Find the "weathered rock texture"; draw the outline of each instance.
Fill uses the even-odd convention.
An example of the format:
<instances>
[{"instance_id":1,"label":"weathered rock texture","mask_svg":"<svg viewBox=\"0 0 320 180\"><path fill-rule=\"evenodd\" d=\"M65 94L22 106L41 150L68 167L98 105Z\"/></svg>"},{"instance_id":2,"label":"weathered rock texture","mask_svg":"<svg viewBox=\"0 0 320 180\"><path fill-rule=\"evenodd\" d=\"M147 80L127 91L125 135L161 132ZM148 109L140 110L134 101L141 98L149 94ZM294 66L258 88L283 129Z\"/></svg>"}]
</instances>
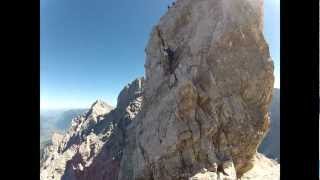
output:
<instances>
[{"instance_id":1,"label":"weathered rock texture","mask_svg":"<svg viewBox=\"0 0 320 180\"><path fill-rule=\"evenodd\" d=\"M117 107L113 109L112 107L101 101L96 101L87 113L72 120L71 126L68 132L64 135L54 134L52 138L52 145L47 147L42 154L41 168L40 171L41 180L47 180L51 179L58 180L77 180L86 179L88 180L117 179L122 154L122 150L124 146L126 133L124 129L127 126L140 110L142 99L142 93L143 79L137 79L123 89L118 98L118 102Z\"/></svg>"},{"instance_id":2,"label":"weathered rock texture","mask_svg":"<svg viewBox=\"0 0 320 180\"><path fill-rule=\"evenodd\" d=\"M147 56L145 66L146 70L145 95L143 109L129 131L129 140L130 144L126 149L119 177L123 179L181 179L189 177L204 168L211 170L214 163L221 164L231 161L238 177L253 167L252 160L261 141L269 127L268 108L271 100L274 80L273 73L273 64L269 54L269 50L262 33L262 0L178 0L173 8L164 16L153 30L146 51ZM161 51L163 44L175 52L174 62L169 62ZM171 72L167 69L171 65ZM133 162L128 164L123 162Z\"/></svg>"},{"instance_id":3,"label":"weathered rock texture","mask_svg":"<svg viewBox=\"0 0 320 180\"><path fill-rule=\"evenodd\" d=\"M68 133L62 137L58 135L49 149L53 149L41 169L41 179L54 179L77 180L88 179L101 180L177 180L186 179L196 176L199 172L210 173L217 178L224 172L229 175L224 179L235 179L242 176L254 166L257 149L269 126L268 108L271 100L273 87L273 64L269 54L268 46L265 41L262 32L263 21L262 0L177 0L176 4L162 17L159 23L153 30L146 49L145 80L137 80L123 90L119 95L117 107L110 112L101 105L97 108L93 108L85 115L75 119Z\"/></svg>"}]
</instances>

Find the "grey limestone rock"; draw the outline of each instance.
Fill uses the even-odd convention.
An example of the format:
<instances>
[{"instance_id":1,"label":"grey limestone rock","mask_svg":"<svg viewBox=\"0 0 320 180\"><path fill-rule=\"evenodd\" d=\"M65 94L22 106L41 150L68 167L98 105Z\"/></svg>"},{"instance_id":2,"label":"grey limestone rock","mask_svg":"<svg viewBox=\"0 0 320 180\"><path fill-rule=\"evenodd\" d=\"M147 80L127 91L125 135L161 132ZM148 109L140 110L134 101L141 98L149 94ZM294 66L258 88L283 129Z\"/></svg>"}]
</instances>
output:
<instances>
[{"instance_id":1,"label":"grey limestone rock","mask_svg":"<svg viewBox=\"0 0 320 180\"><path fill-rule=\"evenodd\" d=\"M117 107L111 110L101 102L99 106L94 105L88 113L73 120L70 130L52 146L48 146L49 154L41 167L41 179L86 180L154 180L209 179L235 179L243 177L255 167L258 147L266 133L270 124L268 109L271 101L274 80L273 71L273 63L270 57L268 46L263 35L263 0L177 0L174 6L169 9L152 31L146 48L145 79L137 79L123 89L119 95Z\"/></svg>"},{"instance_id":2,"label":"grey limestone rock","mask_svg":"<svg viewBox=\"0 0 320 180\"><path fill-rule=\"evenodd\" d=\"M120 170L119 179L178 179L190 177L204 168L209 169L215 163L221 164L231 160L236 176L240 177L246 172L253 167L252 160L256 153L257 149L269 127L270 122L268 112L269 105L271 101L274 80L273 71L273 63L270 57L268 46L262 32L263 0L177 0L175 6L169 9L152 31L146 50L146 61L145 65L146 77L144 91L144 101L142 110L137 116L128 132L130 145L126 147L123 161L132 162L128 164L123 162ZM168 48L175 52L171 58L164 52Z\"/></svg>"}]
</instances>

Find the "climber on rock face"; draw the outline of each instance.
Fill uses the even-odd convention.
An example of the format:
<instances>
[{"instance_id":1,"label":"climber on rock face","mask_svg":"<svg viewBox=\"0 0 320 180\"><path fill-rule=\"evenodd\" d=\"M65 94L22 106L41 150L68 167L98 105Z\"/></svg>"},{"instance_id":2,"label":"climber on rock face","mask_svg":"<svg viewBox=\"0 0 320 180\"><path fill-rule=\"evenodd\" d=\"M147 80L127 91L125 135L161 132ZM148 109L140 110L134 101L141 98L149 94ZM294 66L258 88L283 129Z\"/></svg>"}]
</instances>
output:
<instances>
[{"instance_id":1,"label":"climber on rock face","mask_svg":"<svg viewBox=\"0 0 320 180\"><path fill-rule=\"evenodd\" d=\"M169 70L171 74L173 70L172 68L174 59L174 53L169 47L165 47L167 48L164 48L164 52L166 57L167 57L169 65Z\"/></svg>"},{"instance_id":2,"label":"climber on rock face","mask_svg":"<svg viewBox=\"0 0 320 180\"><path fill-rule=\"evenodd\" d=\"M159 28L159 26L156 26L157 36L158 34L159 39L161 44L160 45L161 49L160 47L160 52L163 53L167 60L168 66L169 67L168 70L170 73L171 75L173 72L173 65L175 58L174 54L175 54L174 52L168 45L165 41L163 37Z\"/></svg>"},{"instance_id":3,"label":"climber on rock face","mask_svg":"<svg viewBox=\"0 0 320 180\"><path fill-rule=\"evenodd\" d=\"M165 55L168 57L169 61L172 61L174 57L174 53L169 47L165 47L167 48L164 48Z\"/></svg>"}]
</instances>

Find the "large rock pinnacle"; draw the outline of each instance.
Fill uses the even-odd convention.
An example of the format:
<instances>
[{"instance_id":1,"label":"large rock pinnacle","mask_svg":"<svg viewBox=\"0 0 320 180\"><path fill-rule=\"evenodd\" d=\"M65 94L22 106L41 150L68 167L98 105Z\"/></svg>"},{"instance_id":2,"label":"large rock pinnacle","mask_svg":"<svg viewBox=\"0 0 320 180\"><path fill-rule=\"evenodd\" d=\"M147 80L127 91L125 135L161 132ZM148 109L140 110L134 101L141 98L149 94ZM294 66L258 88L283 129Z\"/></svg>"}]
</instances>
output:
<instances>
[{"instance_id":1,"label":"large rock pinnacle","mask_svg":"<svg viewBox=\"0 0 320 180\"><path fill-rule=\"evenodd\" d=\"M177 179L189 177L204 168L211 170L213 165L229 162L235 166L236 176L240 177L252 167L252 161L257 149L269 126L268 106L271 100L274 80L273 71L273 63L270 57L268 48L262 32L263 21L262 0L178 0L175 5L161 19L159 23L153 30L146 49L146 61L145 65L146 73L145 89L144 93L145 99L142 111L137 117L130 135L133 145L127 147L125 160L131 160L130 167L124 166L121 178L126 174L128 179Z\"/></svg>"},{"instance_id":2,"label":"large rock pinnacle","mask_svg":"<svg viewBox=\"0 0 320 180\"><path fill-rule=\"evenodd\" d=\"M269 127L268 107L271 101L274 81L273 70L273 63L270 57L269 50L263 35L263 0L177 0L154 28L146 48L145 79L136 79L120 92L116 109L100 101L96 101L87 113L74 119L68 132L64 135L55 134L52 144L47 147L41 155L41 180L165 180L208 179L212 180L223 179L235 180L240 177L247 179L262 179L266 177L270 180L279 179L279 173L262 172L265 170L278 172L279 167L276 162L266 160L264 156L257 154L257 149Z\"/></svg>"}]
</instances>

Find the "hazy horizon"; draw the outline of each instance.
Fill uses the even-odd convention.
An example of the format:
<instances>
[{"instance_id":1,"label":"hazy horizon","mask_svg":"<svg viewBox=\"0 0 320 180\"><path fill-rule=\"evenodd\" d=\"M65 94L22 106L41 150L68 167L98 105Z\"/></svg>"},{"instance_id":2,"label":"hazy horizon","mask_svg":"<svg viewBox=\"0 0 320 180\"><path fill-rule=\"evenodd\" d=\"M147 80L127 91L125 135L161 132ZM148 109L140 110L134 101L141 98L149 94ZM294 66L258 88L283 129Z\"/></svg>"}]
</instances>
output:
<instances>
[{"instance_id":1,"label":"hazy horizon","mask_svg":"<svg viewBox=\"0 0 320 180\"><path fill-rule=\"evenodd\" d=\"M65 111L73 109L89 109L90 107L97 99L95 99L90 103L89 104L89 105L85 107L76 107L78 106L72 107L62 107L64 108L58 107L59 108L51 107L45 107L45 108L40 106L40 112L49 111ZM107 101L103 99L99 99L114 107L117 105L115 104L113 105ZM275 88L280 90L280 88L276 88L275 86ZM320 134L319 135L320 137Z\"/></svg>"}]
</instances>

